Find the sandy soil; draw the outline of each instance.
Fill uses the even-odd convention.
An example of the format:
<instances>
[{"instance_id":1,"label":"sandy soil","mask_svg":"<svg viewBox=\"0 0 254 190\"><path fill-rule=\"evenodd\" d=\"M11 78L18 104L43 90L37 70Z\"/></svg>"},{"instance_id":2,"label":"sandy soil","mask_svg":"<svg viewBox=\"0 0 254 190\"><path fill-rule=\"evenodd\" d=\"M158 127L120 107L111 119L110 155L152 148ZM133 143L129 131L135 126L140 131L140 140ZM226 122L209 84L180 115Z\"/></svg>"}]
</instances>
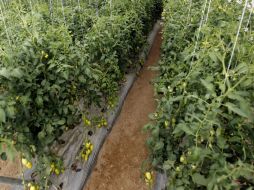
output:
<instances>
[{"instance_id":1,"label":"sandy soil","mask_svg":"<svg viewBox=\"0 0 254 190\"><path fill-rule=\"evenodd\" d=\"M157 63L160 53L160 48L162 40L160 32L158 33L145 65L138 78L127 97L120 115L117 120L113 129L102 148L95 167L84 189L85 190L147 190L148 188L145 183L141 178L141 163L147 158L148 154L145 143L146 139L146 135L142 131L143 126L149 122L148 115L154 111L156 107L153 88L151 81L155 76L155 72L150 70L149 67Z\"/></svg>"},{"instance_id":2,"label":"sandy soil","mask_svg":"<svg viewBox=\"0 0 254 190\"><path fill-rule=\"evenodd\" d=\"M18 160L16 158L16 160L12 162L13 161L4 161L0 160L0 176L14 177L18 178L16 177L20 176L20 165ZM8 185L0 184L0 190L9 190L12 188Z\"/></svg>"}]
</instances>

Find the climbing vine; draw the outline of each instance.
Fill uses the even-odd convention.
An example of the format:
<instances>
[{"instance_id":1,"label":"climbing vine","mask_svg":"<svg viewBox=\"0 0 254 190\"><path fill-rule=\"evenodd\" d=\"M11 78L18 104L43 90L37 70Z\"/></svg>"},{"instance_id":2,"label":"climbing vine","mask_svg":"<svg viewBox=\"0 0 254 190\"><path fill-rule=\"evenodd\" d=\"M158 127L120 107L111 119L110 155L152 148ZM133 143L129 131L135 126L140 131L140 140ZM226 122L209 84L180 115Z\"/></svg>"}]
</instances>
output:
<instances>
[{"instance_id":1,"label":"climbing vine","mask_svg":"<svg viewBox=\"0 0 254 190\"><path fill-rule=\"evenodd\" d=\"M252 189L254 185L253 177L254 173L253 157L254 135L254 120L253 92L254 88L253 35L253 19L254 1L224 1L220 0L204 1L189 1L165 1L163 16L164 22L162 56L159 66L160 76L156 79L155 86L159 101L157 111L150 116L154 122L144 127L150 131L151 135L147 142L151 152L150 161L153 167L165 173L168 177L167 189Z\"/></svg>"},{"instance_id":2,"label":"climbing vine","mask_svg":"<svg viewBox=\"0 0 254 190\"><path fill-rule=\"evenodd\" d=\"M130 2L126 0L109 4L109 1L67 1L10 1L0 0L1 13L0 32L0 115L1 158L5 160L17 150L21 158L25 169L34 169L38 185L33 182L26 185L28 189L47 189L50 182L49 175L59 175L64 172L63 160L50 151L52 144L57 141L62 134L74 127L83 120L86 127L96 126L100 127L108 125L104 118L97 117L92 122L87 115L91 107L95 106L105 111L114 105L115 97L124 78L124 74L129 67L135 67L138 54L144 46L147 33L146 29L151 27L158 11L158 2L153 0L145 1L134 1ZM81 155L85 161L92 151L92 145L85 142ZM122 11L118 10L118 6L125 7Z\"/></svg>"}]
</instances>

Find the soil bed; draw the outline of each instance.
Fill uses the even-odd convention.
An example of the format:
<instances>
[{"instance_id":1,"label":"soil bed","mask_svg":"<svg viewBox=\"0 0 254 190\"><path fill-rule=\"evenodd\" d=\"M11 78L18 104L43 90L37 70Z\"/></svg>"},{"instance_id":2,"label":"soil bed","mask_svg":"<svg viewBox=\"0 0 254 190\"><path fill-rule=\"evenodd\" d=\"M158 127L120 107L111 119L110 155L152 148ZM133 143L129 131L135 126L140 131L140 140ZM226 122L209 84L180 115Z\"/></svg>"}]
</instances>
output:
<instances>
[{"instance_id":1,"label":"soil bed","mask_svg":"<svg viewBox=\"0 0 254 190\"><path fill-rule=\"evenodd\" d=\"M83 190L144 190L149 189L141 178L141 163L147 158L148 154L145 142L147 136L142 131L143 126L149 122L148 115L154 111L156 107L156 103L154 97L154 88L151 82L157 74L149 68L157 63L160 55L160 48L162 41L161 34L160 31L157 35L146 62L137 79L129 93L126 99L121 112L110 134L107 138L99 154L97 162L93 171Z\"/></svg>"},{"instance_id":2,"label":"soil bed","mask_svg":"<svg viewBox=\"0 0 254 190\"><path fill-rule=\"evenodd\" d=\"M5 161L0 160L0 176L12 177L17 178L21 175L20 164L19 166L19 162L17 159L14 161L9 161L11 160ZM0 190L10 190L11 188L11 186L6 184L1 184L0 182Z\"/></svg>"}]
</instances>

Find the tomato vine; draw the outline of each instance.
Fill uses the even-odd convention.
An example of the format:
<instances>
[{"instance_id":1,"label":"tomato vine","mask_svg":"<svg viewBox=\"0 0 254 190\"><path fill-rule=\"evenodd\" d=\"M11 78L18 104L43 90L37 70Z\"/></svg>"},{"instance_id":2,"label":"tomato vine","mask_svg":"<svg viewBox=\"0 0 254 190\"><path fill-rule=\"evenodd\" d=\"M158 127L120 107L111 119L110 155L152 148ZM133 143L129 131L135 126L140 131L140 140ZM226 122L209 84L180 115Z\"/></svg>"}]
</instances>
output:
<instances>
[{"instance_id":1,"label":"tomato vine","mask_svg":"<svg viewBox=\"0 0 254 190\"><path fill-rule=\"evenodd\" d=\"M253 95L254 68L253 55L253 18L250 14L254 11L253 3L244 1L226 1L218 0L208 1L189 1L164 1L164 7L163 18L164 22L162 56L159 66L160 76L156 79L155 86L159 101L156 113L151 115L154 123L148 124L145 128L150 131L151 135L147 142L151 152L150 161L155 168L166 173L168 177L167 189L251 189L254 185L253 177L254 172L253 157L254 136L253 129L254 118ZM237 31L240 26L239 34Z\"/></svg>"},{"instance_id":2,"label":"tomato vine","mask_svg":"<svg viewBox=\"0 0 254 190\"><path fill-rule=\"evenodd\" d=\"M33 2L21 0L17 1L1 1L0 43L0 135L2 140L0 145L11 147L7 149L1 149L1 158L6 159L6 150L9 156L12 150L20 151L23 163L28 169L34 167L38 179L39 187L46 188L50 183L49 175L58 175L65 171L62 159L53 154L50 149L51 145L67 130L76 126L83 118L85 126L90 126L94 123L100 127L107 125L106 119L98 117L95 122L91 122L86 116L87 111L93 106L99 107L104 111L112 107L127 68L134 67L139 53L144 46L147 34L153 23L157 18L162 4L154 0L143 1L135 0L130 2L126 0L116 1L111 5L106 0L96 1L79 1L75 3L71 1L39 1ZM91 145L81 155L86 159L92 153ZM36 184L30 182L29 189L38 189ZM80 100L84 106L80 110ZM36 164L31 164L34 159Z\"/></svg>"}]
</instances>

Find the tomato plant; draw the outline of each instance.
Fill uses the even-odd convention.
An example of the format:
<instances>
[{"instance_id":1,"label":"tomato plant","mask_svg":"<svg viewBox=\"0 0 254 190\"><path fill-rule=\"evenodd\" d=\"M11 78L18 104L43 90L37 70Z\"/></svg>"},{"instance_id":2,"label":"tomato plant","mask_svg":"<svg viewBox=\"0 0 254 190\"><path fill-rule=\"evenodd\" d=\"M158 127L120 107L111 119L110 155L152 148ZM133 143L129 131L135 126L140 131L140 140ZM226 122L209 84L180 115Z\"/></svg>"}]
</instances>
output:
<instances>
[{"instance_id":1,"label":"tomato plant","mask_svg":"<svg viewBox=\"0 0 254 190\"><path fill-rule=\"evenodd\" d=\"M153 0L147 1L121 1L121 6L127 8L121 11L118 10L118 1L111 6L105 1L85 1L73 3L73 1L38 1L33 4L23 0L5 2L1 5L0 39L0 127L1 145L6 144L19 152L25 167L29 169L34 167L39 180L40 186L46 188L50 182L48 178L51 175L60 175L64 169L62 158L59 158L51 152L51 146L68 128L72 128L81 121L92 106L108 109L108 105L112 107L127 67L131 66L135 67L137 56L145 44L146 34L145 29L151 27L160 9L157 1ZM99 123L85 119L85 125L90 127L94 123L99 126L106 126L107 122L102 118ZM89 152L82 157L86 158L93 152L90 146ZM0 157L7 158L4 150ZM82 99L83 109L79 108ZM36 184L29 185L37 188ZM36 162L33 166L32 159Z\"/></svg>"},{"instance_id":2,"label":"tomato plant","mask_svg":"<svg viewBox=\"0 0 254 190\"><path fill-rule=\"evenodd\" d=\"M254 68L253 55L253 18L251 14L254 5L249 3L244 15L245 5L244 1L229 1L213 0L210 5L202 1L165 1L163 16L164 20L162 58L158 67L161 75L156 79L155 86L159 101L156 113L151 116L155 124L147 124L146 129L150 131L151 135L147 142L151 152L150 161L155 168L165 172L168 177L167 189L251 189L254 185L253 177L254 171L253 158L254 154L253 149L253 124L254 120L253 93ZM236 34L240 25L239 35ZM241 15L243 15L243 21L241 24Z\"/></svg>"}]
</instances>

